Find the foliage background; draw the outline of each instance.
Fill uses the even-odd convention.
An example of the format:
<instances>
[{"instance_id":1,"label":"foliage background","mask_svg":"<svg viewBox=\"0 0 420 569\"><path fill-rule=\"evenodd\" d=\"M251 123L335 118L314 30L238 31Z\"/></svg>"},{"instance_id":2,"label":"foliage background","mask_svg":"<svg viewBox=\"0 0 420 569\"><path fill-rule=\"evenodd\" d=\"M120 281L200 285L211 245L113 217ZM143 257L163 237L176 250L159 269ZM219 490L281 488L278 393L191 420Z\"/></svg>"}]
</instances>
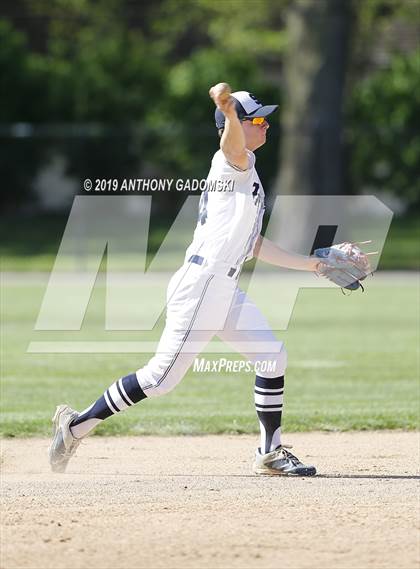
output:
<instances>
[{"instance_id":1,"label":"foliage background","mask_svg":"<svg viewBox=\"0 0 420 569\"><path fill-rule=\"evenodd\" d=\"M58 153L65 158L64 173L76 181L76 192L84 178L144 176L205 177L210 156L217 146L208 87L220 80L228 80L235 87L255 91L262 100L283 103L285 84L283 71L290 55L294 32L288 24L288 12L295 6L306 12L329 2L336 11L343 3L339 0L298 0L229 0L224 2L205 0L166 0L134 2L129 0L49 0L4 2L0 24L0 132L3 149L0 158L2 177L1 206L12 213L25 206L37 207L36 176ZM404 207L414 210L420 205L420 190L417 163L420 152L420 136L415 126L420 123L420 57L419 44L420 16L418 0L357 0L344 3L352 8L345 14L351 30L343 105L344 120L342 136L346 159L345 176L336 193L384 192L403 200ZM262 150L258 159L268 192L272 191L281 166L279 159L283 128L278 117L272 119L271 144ZM157 196L156 204L163 214L174 209ZM325 62L335 54L325 54Z\"/></svg>"}]
</instances>

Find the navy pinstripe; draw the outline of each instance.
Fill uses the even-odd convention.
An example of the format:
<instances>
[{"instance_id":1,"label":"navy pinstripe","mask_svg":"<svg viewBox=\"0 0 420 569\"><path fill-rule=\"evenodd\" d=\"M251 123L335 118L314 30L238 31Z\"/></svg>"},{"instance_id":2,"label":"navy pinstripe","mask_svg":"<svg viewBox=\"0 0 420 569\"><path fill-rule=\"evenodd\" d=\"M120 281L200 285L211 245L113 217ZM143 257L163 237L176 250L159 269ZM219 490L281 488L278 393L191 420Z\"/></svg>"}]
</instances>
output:
<instances>
[{"instance_id":1,"label":"navy pinstripe","mask_svg":"<svg viewBox=\"0 0 420 569\"><path fill-rule=\"evenodd\" d=\"M206 282L198 303L196 307L190 323L185 335L177 352L170 363L162 376L155 385L150 384L142 388L144 391L153 387L159 386L164 380L175 363L190 333L195 320L211 280L213 279L214 275L211 275Z\"/></svg>"}]
</instances>

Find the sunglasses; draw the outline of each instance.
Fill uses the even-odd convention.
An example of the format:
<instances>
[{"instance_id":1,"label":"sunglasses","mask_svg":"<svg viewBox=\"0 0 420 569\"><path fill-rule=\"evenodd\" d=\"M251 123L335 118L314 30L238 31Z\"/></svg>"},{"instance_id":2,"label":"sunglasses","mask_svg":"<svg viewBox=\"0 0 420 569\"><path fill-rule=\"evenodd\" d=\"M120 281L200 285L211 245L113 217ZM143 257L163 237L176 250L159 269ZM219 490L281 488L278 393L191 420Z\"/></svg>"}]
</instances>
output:
<instances>
[{"instance_id":1,"label":"sunglasses","mask_svg":"<svg viewBox=\"0 0 420 569\"><path fill-rule=\"evenodd\" d=\"M246 121L251 121L253 125L259 125L263 124L266 119L265 117L256 117L252 118L245 118L241 120Z\"/></svg>"}]
</instances>

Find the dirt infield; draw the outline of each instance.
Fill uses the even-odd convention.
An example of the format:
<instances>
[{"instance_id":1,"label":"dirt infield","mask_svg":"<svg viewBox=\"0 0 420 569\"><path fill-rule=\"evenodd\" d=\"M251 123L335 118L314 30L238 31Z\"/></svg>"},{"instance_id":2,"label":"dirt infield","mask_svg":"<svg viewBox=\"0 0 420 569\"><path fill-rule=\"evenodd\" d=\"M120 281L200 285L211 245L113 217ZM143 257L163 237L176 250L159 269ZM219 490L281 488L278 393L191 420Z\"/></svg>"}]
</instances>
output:
<instances>
[{"instance_id":1,"label":"dirt infield","mask_svg":"<svg viewBox=\"0 0 420 569\"><path fill-rule=\"evenodd\" d=\"M297 454L305 461L316 464L320 473L316 478L297 479L254 476L250 470L256 437L248 436L90 438L81 447L65 475L49 473L46 452L48 441L42 439L2 440L2 568L64 568L75 569L87 567L120 568L327 568L418 568L419 538L418 497L419 434L411 432L368 432L363 433L317 433L288 435L284 441L292 443Z\"/></svg>"}]
</instances>

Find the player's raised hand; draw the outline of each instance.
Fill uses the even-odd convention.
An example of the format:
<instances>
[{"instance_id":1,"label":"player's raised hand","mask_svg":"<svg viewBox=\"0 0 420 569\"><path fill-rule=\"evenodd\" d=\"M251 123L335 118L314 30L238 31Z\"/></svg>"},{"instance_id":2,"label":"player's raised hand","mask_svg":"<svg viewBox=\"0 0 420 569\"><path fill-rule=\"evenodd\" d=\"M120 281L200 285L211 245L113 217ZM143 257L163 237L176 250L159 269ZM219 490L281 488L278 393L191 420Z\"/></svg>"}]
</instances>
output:
<instances>
[{"instance_id":1,"label":"player's raised hand","mask_svg":"<svg viewBox=\"0 0 420 569\"><path fill-rule=\"evenodd\" d=\"M209 93L210 96L213 100L218 109L226 115L235 110L235 102L231 95L231 88L228 83L221 82L210 88Z\"/></svg>"}]
</instances>

